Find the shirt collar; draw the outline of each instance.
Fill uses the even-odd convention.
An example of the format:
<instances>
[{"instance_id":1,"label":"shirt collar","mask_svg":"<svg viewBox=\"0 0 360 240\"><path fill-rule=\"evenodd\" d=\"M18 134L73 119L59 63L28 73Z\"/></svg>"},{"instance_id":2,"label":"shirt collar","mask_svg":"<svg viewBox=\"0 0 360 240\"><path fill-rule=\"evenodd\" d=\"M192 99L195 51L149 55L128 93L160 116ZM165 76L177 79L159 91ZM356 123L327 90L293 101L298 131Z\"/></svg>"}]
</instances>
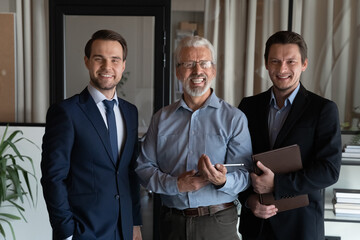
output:
<instances>
[{"instance_id":1,"label":"shirt collar","mask_svg":"<svg viewBox=\"0 0 360 240\"><path fill-rule=\"evenodd\" d=\"M220 108L220 101L218 97L216 95L213 89L211 87L211 94L207 99L201 108L205 108L209 106L210 107L216 108ZM185 101L184 102L183 94L180 100L179 100L177 105L176 110L180 108L181 107L192 111L187 105Z\"/></svg>"},{"instance_id":2,"label":"shirt collar","mask_svg":"<svg viewBox=\"0 0 360 240\"><path fill-rule=\"evenodd\" d=\"M108 100L99 90L94 87L89 83L87 87L90 94L94 100L96 104L97 104L103 101L104 100ZM118 104L118 100L116 90L115 93L112 99L110 100L114 100L115 98L116 104L117 106Z\"/></svg>"},{"instance_id":3,"label":"shirt collar","mask_svg":"<svg viewBox=\"0 0 360 240\"><path fill-rule=\"evenodd\" d=\"M298 85L295 89L289 96L285 101L284 106L285 107L288 105L286 104L291 104L291 106L300 88L300 84L298 84ZM271 96L269 104L274 107L278 108L274 92L273 91L273 87L271 90Z\"/></svg>"}]
</instances>

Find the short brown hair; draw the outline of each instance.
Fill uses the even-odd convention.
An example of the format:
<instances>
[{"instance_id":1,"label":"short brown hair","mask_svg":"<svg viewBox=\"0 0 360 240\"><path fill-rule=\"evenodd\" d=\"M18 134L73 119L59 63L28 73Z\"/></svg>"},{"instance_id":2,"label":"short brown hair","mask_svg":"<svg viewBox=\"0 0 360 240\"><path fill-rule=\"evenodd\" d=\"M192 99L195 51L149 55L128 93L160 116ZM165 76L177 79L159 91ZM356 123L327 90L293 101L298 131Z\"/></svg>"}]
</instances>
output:
<instances>
[{"instance_id":1,"label":"short brown hair","mask_svg":"<svg viewBox=\"0 0 360 240\"><path fill-rule=\"evenodd\" d=\"M307 45L305 41L302 36L294 32L290 31L281 31L277 32L271 36L269 38L266 43L265 54L264 53L265 63L267 62L270 49L271 46L275 44L297 44L301 55L301 60L303 64L307 58Z\"/></svg>"},{"instance_id":2,"label":"short brown hair","mask_svg":"<svg viewBox=\"0 0 360 240\"><path fill-rule=\"evenodd\" d=\"M104 30L100 30L94 33L91 38L87 43L85 47L85 56L88 58L90 58L91 54L91 50L92 44L94 41L99 39L102 40L107 40L118 41L121 45L123 49L123 61L125 61L127 56L127 45L126 41L120 34L116 32L111 30L107 30L103 29Z\"/></svg>"}]
</instances>

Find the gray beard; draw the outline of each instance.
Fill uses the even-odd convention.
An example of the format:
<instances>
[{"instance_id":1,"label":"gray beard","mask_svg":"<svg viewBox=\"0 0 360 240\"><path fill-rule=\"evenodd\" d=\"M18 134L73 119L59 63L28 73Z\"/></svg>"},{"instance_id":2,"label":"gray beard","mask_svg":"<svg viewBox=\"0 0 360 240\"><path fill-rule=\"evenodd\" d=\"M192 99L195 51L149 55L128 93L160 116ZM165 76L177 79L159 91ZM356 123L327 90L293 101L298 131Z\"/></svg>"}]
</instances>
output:
<instances>
[{"instance_id":1,"label":"gray beard","mask_svg":"<svg viewBox=\"0 0 360 240\"><path fill-rule=\"evenodd\" d=\"M191 89L189 86L189 84L187 84L183 86L184 91L189 95L193 97L198 97L204 95L209 89L211 84L207 84L207 85L203 87L205 88Z\"/></svg>"}]
</instances>

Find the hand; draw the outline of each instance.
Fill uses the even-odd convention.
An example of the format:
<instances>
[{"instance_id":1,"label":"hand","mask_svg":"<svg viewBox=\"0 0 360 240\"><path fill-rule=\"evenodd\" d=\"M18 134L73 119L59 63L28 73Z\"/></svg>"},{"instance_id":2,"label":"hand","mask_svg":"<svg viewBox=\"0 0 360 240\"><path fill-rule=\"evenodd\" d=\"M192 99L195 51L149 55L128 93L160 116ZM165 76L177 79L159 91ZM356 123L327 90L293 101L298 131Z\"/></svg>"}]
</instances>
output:
<instances>
[{"instance_id":1,"label":"hand","mask_svg":"<svg viewBox=\"0 0 360 240\"><path fill-rule=\"evenodd\" d=\"M141 227L139 226L133 226L133 240L142 240Z\"/></svg>"},{"instance_id":2,"label":"hand","mask_svg":"<svg viewBox=\"0 0 360 240\"><path fill-rule=\"evenodd\" d=\"M203 154L200 158L198 162L198 168L199 174L209 181L213 184L219 186L225 184L226 180L226 175L227 171L226 167L220 164L215 164L215 168L210 161L209 157L207 155Z\"/></svg>"},{"instance_id":3,"label":"hand","mask_svg":"<svg viewBox=\"0 0 360 240\"><path fill-rule=\"evenodd\" d=\"M271 217L277 214L278 209L274 206L276 205L264 205L260 203L259 199L259 195L255 194L251 194L253 195L250 195L248 199L247 198L246 206L250 208L254 215L259 218L266 219Z\"/></svg>"},{"instance_id":4,"label":"hand","mask_svg":"<svg viewBox=\"0 0 360 240\"><path fill-rule=\"evenodd\" d=\"M180 192L188 192L195 191L209 184L209 181L208 181L198 174L197 173L195 170L191 170L182 174L178 177L177 182L178 188Z\"/></svg>"},{"instance_id":5,"label":"hand","mask_svg":"<svg viewBox=\"0 0 360 240\"><path fill-rule=\"evenodd\" d=\"M251 173L252 186L253 186L255 192L259 194L271 193L274 189L274 174L270 169L266 167L259 161L255 164L257 164L257 166L263 173L260 175L259 176L254 173Z\"/></svg>"}]
</instances>

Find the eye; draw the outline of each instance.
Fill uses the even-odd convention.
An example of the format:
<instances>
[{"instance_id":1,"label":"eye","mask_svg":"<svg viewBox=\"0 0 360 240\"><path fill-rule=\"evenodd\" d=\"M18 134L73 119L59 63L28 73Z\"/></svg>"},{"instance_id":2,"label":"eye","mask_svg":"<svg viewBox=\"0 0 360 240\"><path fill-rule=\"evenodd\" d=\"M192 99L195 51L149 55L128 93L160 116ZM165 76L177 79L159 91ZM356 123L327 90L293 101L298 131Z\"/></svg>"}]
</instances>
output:
<instances>
[{"instance_id":1,"label":"eye","mask_svg":"<svg viewBox=\"0 0 360 240\"><path fill-rule=\"evenodd\" d=\"M187 62L183 62L183 66L186 68L193 68L195 64L195 62L189 61Z\"/></svg>"},{"instance_id":2,"label":"eye","mask_svg":"<svg viewBox=\"0 0 360 240\"><path fill-rule=\"evenodd\" d=\"M212 64L212 62L208 60L204 60L206 61L200 61L199 63L201 68L206 69L210 68Z\"/></svg>"}]
</instances>

